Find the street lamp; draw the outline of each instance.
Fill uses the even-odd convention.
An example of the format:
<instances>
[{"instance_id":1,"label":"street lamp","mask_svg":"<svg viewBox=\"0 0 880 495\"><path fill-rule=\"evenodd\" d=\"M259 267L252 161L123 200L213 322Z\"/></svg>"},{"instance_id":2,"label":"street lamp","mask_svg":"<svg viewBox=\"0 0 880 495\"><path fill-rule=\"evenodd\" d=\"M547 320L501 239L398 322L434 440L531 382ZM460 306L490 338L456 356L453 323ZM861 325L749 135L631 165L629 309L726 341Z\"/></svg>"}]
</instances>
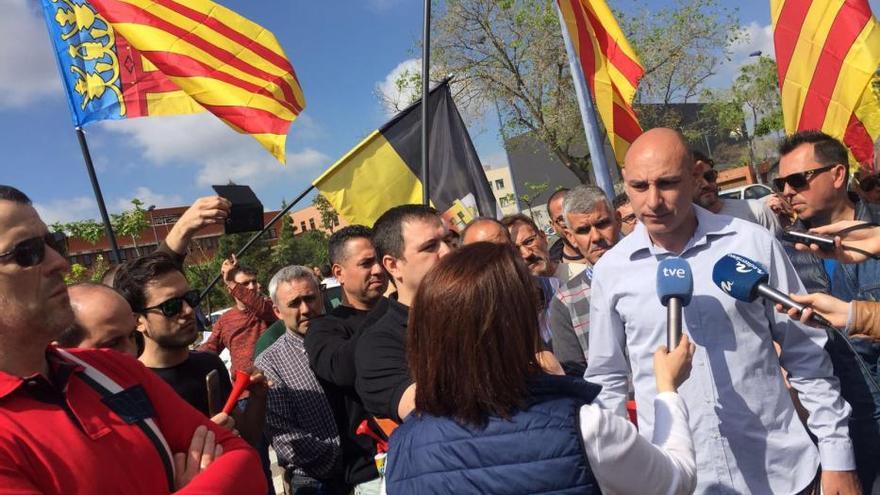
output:
<instances>
[{"instance_id":1,"label":"street lamp","mask_svg":"<svg viewBox=\"0 0 880 495\"><path fill-rule=\"evenodd\" d=\"M157 205L150 205L147 209L149 214L149 218L152 229L154 235L154 239L156 244L156 248L158 251L159 242L155 224L153 217L153 212Z\"/></svg>"}]
</instances>

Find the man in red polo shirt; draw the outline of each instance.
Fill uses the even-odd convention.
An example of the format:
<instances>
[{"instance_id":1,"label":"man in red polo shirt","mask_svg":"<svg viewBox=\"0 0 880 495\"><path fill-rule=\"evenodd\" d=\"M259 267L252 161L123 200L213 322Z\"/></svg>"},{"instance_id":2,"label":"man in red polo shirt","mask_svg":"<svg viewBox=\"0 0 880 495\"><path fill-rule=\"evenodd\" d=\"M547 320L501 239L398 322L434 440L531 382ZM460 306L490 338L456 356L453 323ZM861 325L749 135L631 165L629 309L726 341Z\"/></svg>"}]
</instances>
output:
<instances>
[{"instance_id":1,"label":"man in red polo shirt","mask_svg":"<svg viewBox=\"0 0 880 495\"><path fill-rule=\"evenodd\" d=\"M225 348L230 349L232 373L238 370L249 372L255 359L254 352L257 341L267 327L277 320L271 299L261 294L261 286L257 280L257 274L253 270L238 265L236 258L233 254L230 259L224 260L220 271L229 292L235 301L235 306L223 314L213 326L210 338L199 347L199 351L208 351L218 354Z\"/></svg>"},{"instance_id":2,"label":"man in red polo shirt","mask_svg":"<svg viewBox=\"0 0 880 495\"><path fill-rule=\"evenodd\" d=\"M0 494L105 494L118 493L150 495L171 493L262 494L267 490L255 452L242 440L212 422L180 399L163 381L131 357L107 350L61 350L49 345L74 319L62 275L70 268L63 256L64 240L50 233L25 194L14 188L0 185L0 420Z\"/></svg>"}]
</instances>

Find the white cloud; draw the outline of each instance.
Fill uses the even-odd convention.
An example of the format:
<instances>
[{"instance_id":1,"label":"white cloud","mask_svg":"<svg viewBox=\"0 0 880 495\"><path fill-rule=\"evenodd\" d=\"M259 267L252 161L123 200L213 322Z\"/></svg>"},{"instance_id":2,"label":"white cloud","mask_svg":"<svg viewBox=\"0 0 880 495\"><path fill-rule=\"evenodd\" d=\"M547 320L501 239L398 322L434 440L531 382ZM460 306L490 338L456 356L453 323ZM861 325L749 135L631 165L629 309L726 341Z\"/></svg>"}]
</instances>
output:
<instances>
[{"instance_id":1,"label":"white cloud","mask_svg":"<svg viewBox=\"0 0 880 495\"><path fill-rule=\"evenodd\" d=\"M744 36L729 46L730 56L730 61L725 61L721 63L716 74L707 81L707 86L717 88L728 88L737 76L740 68L756 59L749 56L753 53L760 51L762 56L767 56L775 59L775 52L772 25L762 25L754 20L743 28Z\"/></svg>"},{"instance_id":2,"label":"white cloud","mask_svg":"<svg viewBox=\"0 0 880 495\"><path fill-rule=\"evenodd\" d=\"M177 194L163 194L155 192L146 187L138 187L135 191L124 197L117 198L109 207L110 211L117 212L132 208L131 200L137 198L143 202L143 208L147 208L153 204L158 208L177 206L183 205L183 200L181 196Z\"/></svg>"},{"instance_id":3,"label":"white cloud","mask_svg":"<svg viewBox=\"0 0 880 495\"><path fill-rule=\"evenodd\" d=\"M388 116L392 116L410 104L421 92L421 88L413 85L406 85L402 88L398 87L397 82L398 78L405 73L416 74L421 74L421 58L415 58L406 60L400 63L385 76L384 80L376 83L376 92L381 96L384 111Z\"/></svg>"},{"instance_id":4,"label":"white cloud","mask_svg":"<svg viewBox=\"0 0 880 495\"><path fill-rule=\"evenodd\" d=\"M0 45L0 107L22 107L43 96L52 94L61 95L63 90L54 55L51 49L46 26L38 7L39 3L27 0L3 0L3 13L0 17L0 32L4 33L5 42Z\"/></svg>"},{"instance_id":5,"label":"white cloud","mask_svg":"<svg viewBox=\"0 0 880 495\"><path fill-rule=\"evenodd\" d=\"M198 166L196 182L198 186L224 184L230 181L254 186L276 182L282 178L307 171L316 173L321 167L329 165L331 159L319 151L309 148L287 154L287 165L281 165L250 136L236 133L213 115L206 114L103 122L97 125L108 131L125 135L147 161L159 166ZM304 132L313 136L320 132L320 127L309 117L303 120ZM294 145L297 139L290 135L287 142Z\"/></svg>"},{"instance_id":6,"label":"white cloud","mask_svg":"<svg viewBox=\"0 0 880 495\"><path fill-rule=\"evenodd\" d=\"M97 220L98 216L98 209L94 198L86 196L79 196L74 198L53 200L47 203L42 203L36 202L33 206L38 212L42 220L48 225L57 222L63 223L92 218Z\"/></svg>"}]
</instances>

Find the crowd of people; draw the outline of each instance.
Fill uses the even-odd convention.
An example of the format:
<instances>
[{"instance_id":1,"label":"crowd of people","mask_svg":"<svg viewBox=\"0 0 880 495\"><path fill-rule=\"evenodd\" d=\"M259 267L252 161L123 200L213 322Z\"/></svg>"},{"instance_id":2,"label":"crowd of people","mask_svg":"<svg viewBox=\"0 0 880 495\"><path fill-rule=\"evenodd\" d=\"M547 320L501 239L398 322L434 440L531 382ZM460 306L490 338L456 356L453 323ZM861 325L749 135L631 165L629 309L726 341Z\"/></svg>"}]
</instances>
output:
<instances>
[{"instance_id":1,"label":"crowd of people","mask_svg":"<svg viewBox=\"0 0 880 495\"><path fill-rule=\"evenodd\" d=\"M388 209L372 226L348 225L330 235L326 267L287 266L272 275L265 294L257 273L230 257L221 266L222 282L235 304L213 325L210 337L199 346L199 291L189 285L183 270L189 243L204 227L225 221L231 204L219 196L198 199L180 218L156 251L113 267L99 284L64 285L66 244L62 234L50 232L22 191L0 184L0 470L0 494L196 493L273 494L269 447L276 453L286 494L613 493L880 494L880 228L880 207L871 203L869 179L863 177L854 196L845 146L825 134L808 130L783 139L774 194L767 200L721 199L713 160L689 148L679 132L661 128L644 132L629 148L623 168L624 193L612 198L589 184L555 191L546 204L556 243L526 214L476 218L454 236L434 208L407 204ZM749 303L732 298L712 280L713 266L727 253L753 260L767 272L767 283L807 307L802 311L760 299ZM670 258L686 260L693 274L692 294L682 313L683 338L668 349L666 311L655 283L660 263ZM795 242L790 229L829 236L834 246ZM227 409L235 375L250 376L247 390ZM226 348L231 356L229 371L217 355Z\"/></svg>"}]
</instances>

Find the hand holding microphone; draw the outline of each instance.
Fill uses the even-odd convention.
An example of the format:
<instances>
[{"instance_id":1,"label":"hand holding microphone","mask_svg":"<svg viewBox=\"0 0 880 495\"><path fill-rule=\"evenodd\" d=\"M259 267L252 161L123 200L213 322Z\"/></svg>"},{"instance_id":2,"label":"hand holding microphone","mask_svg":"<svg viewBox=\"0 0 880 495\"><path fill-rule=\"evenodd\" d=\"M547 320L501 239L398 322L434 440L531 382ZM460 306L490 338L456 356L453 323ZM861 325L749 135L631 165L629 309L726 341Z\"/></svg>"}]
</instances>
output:
<instances>
[{"instance_id":1,"label":"hand holding microphone","mask_svg":"<svg viewBox=\"0 0 880 495\"><path fill-rule=\"evenodd\" d=\"M659 263L657 273L657 293L661 303L667 308L667 349L673 349L677 347L682 335L682 308L690 303L693 290L693 281L692 274L689 264L682 258L673 257L664 259Z\"/></svg>"}]
</instances>

